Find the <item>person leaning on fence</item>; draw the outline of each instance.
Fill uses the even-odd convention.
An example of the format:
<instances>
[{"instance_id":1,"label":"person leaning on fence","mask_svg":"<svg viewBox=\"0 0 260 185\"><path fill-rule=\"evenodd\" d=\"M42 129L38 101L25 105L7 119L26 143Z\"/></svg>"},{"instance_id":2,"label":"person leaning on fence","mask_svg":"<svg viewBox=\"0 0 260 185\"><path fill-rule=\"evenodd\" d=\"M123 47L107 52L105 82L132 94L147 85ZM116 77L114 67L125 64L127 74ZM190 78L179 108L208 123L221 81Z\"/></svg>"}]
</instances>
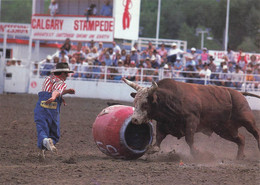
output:
<instances>
[{"instance_id":1,"label":"person leaning on fence","mask_svg":"<svg viewBox=\"0 0 260 185\"><path fill-rule=\"evenodd\" d=\"M58 63L50 76L46 77L43 83L41 91L38 94L38 100L35 107L34 112L34 120L36 124L37 136L37 146L41 149L43 158L45 157L44 152L48 150L52 152L57 152L57 147L56 149L55 144L59 141L60 137L60 108L62 103L66 105L62 95L69 94L75 94L75 89L67 89L67 86L65 82L68 76L68 73L74 73L69 68L68 63Z\"/></svg>"},{"instance_id":2,"label":"person leaning on fence","mask_svg":"<svg viewBox=\"0 0 260 185\"><path fill-rule=\"evenodd\" d=\"M231 72L229 70L227 65L224 65L223 68L222 72L219 74L220 85L222 86L229 87L230 87L231 77Z\"/></svg>"},{"instance_id":3,"label":"person leaning on fence","mask_svg":"<svg viewBox=\"0 0 260 185\"><path fill-rule=\"evenodd\" d=\"M210 66L206 63L205 62L204 67L199 73L199 77L203 79L204 80L199 80L198 83L201 84L209 84L209 78L210 80L211 73L210 69L207 67Z\"/></svg>"},{"instance_id":4,"label":"person leaning on fence","mask_svg":"<svg viewBox=\"0 0 260 185\"><path fill-rule=\"evenodd\" d=\"M252 68L251 67L247 67L246 70L246 85L247 83L246 88L248 90L254 90L254 83L255 79L253 73L252 72Z\"/></svg>"},{"instance_id":5,"label":"person leaning on fence","mask_svg":"<svg viewBox=\"0 0 260 185\"><path fill-rule=\"evenodd\" d=\"M51 2L49 6L49 13L51 16L55 16L58 12L58 4L56 0L51 0Z\"/></svg>"},{"instance_id":6,"label":"person leaning on fence","mask_svg":"<svg viewBox=\"0 0 260 185\"><path fill-rule=\"evenodd\" d=\"M42 76L46 76L50 75L51 71L54 67L53 63L51 62L52 58L49 54L46 59L44 65L43 63L43 68L41 69L40 74Z\"/></svg>"},{"instance_id":7,"label":"person leaning on fence","mask_svg":"<svg viewBox=\"0 0 260 185\"><path fill-rule=\"evenodd\" d=\"M257 72L254 76L255 79L254 88L258 90L259 92L260 90L260 66L258 66L257 71Z\"/></svg>"},{"instance_id":8,"label":"person leaning on fence","mask_svg":"<svg viewBox=\"0 0 260 185\"><path fill-rule=\"evenodd\" d=\"M235 70L236 71L232 72L231 77L231 86L238 90L240 90L243 82L243 78L244 72L241 70L240 69L239 65L237 65L235 66Z\"/></svg>"}]
</instances>

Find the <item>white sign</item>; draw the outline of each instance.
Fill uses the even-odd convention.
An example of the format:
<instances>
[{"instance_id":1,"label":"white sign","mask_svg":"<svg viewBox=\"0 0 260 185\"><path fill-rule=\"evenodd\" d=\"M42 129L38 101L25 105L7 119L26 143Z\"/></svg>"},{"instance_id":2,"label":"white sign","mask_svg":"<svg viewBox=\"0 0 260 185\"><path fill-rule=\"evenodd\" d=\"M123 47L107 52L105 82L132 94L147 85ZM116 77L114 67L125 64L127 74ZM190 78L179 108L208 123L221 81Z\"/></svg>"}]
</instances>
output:
<instances>
[{"instance_id":1,"label":"white sign","mask_svg":"<svg viewBox=\"0 0 260 185\"><path fill-rule=\"evenodd\" d=\"M228 53L225 51L209 50L209 54L213 56L214 59L215 57L215 60L219 60L223 59L223 57ZM250 57L253 55L255 55L257 59L257 61L260 60L260 54L258 53L250 53L244 52L245 54L245 58L246 56L247 61L250 61ZM239 52L234 52L235 57L235 61L237 61L239 54Z\"/></svg>"},{"instance_id":2,"label":"white sign","mask_svg":"<svg viewBox=\"0 0 260 185\"><path fill-rule=\"evenodd\" d=\"M114 7L115 27L115 38L125 39L130 40L138 40L139 28L140 7L141 0L117 0L115 1L114 2Z\"/></svg>"},{"instance_id":3,"label":"white sign","mask_svg":"<svg viewBox=\"0 0 260 185\"><path fill-rule=\"evenodd\" d=\"M8 35L20 35L24 36L25 35L29 36L30 30L31 25L29 24L24 24L8 23L0 23L0 33L4 33L5 29Z\"/></svg>"},{"instance_id":4,"label":"white sign","mask_svg":"<svg viewBox=\"0 0 260 185\"><path fill-rule=\"evenodd\" d=\"M109 17L90 17L88 22L85 17L71 17L53 16L55 17L49 16L32 16L31 24L32 30L32 36L34 40L65 40L66 38L70 38L70 40L77 41L89 41L93 40L97 42L99 41L106 42L112 42L114 38L113 39L114 33L114 19Z\"/></svg>"}]
</instances>

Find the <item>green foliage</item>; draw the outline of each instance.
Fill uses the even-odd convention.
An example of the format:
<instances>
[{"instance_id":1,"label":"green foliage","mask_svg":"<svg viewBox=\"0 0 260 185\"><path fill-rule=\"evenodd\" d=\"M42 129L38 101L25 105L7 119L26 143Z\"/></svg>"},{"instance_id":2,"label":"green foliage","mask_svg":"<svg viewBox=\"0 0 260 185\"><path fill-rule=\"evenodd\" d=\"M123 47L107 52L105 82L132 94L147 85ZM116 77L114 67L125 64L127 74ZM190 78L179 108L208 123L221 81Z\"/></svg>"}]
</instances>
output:
<instances>
[{"instance_id":1,"label":"green foliage","mask_svg":"<svg viewBox=\"0 0 260 185\"><path fill-rule=\"evenodd\" d=\"M200 48L200 36L195 36L196 28L200 27L209 28L211 29L210 35L214 40L207 40L205 37L205 46L210 49L223 49L224 38L226 19L227 0L161 0L160 38L188 40L188 47L195 47ZM229 45L233 50L238 50L240 46L244 46L246 51L252 50L256 52L260 52L260 8L260 0L230 0L229 36ZM156 31L157 10L158 0L141 0L141 10L140 25L144 28L141 37L155 37Z\"/></svg>"},{"instance_id":2,"label":"green foliage","mask_svg":"<svg viewBox=\"0 0 260 185\"><path fill-rule=\"evenodd\" d=\"M32 0L11 0L13 1L7 0L2 0L1 3L1 22L20 23L30 23L32 11Z\"/></svg>"}]
</instances>

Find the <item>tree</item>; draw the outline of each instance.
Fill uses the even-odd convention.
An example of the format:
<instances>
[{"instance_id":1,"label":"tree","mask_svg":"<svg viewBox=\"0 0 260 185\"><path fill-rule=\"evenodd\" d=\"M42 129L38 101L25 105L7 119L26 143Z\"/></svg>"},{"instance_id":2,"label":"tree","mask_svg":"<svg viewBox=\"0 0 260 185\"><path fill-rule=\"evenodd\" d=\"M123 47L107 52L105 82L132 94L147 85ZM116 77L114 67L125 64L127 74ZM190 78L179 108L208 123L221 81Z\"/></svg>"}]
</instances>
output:
<instances>
[{"instance_id":1,"label":"tree","mask_svg":"<svg viewBox=\"0 0 260 185\"><path fill-rule=\"evenodd\" d=\"M29 23L31 22L32 6L32 0L13 0L11 1L2 1L1 8L1 22L22 23Z\"/></svg>"}]
</instances>

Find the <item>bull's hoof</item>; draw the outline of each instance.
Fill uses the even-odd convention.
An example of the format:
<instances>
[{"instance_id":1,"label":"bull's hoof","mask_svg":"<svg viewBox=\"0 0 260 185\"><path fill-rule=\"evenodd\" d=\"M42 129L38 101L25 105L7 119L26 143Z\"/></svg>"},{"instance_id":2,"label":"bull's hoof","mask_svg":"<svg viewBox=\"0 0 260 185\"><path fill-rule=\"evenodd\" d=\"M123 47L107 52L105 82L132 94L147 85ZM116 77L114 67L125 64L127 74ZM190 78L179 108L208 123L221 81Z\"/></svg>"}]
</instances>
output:
<instances>
[{"instance_id":1,"label":"bull's hoof","mask_svg":"<svg viewBox=\"0 0 260 185\"><path fill-rule=\"evenodd\" d=\"M154 146L150 148L149 148L147 152L147 154L151 155L155 153L157 153L161 150L160 149L158 146Z\"/></svg>"}]
</instances>

